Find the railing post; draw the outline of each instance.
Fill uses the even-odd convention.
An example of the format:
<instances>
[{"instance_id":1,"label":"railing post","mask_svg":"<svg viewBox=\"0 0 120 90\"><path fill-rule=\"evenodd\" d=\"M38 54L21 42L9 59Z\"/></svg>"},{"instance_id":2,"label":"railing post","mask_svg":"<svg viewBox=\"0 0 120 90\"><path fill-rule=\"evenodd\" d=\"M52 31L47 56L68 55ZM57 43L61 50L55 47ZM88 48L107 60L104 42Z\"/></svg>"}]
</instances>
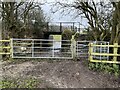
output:
<instances>
[{"instance_id":1,"label":"railing post","mask_svg":"<svg viewBox=\"0 0 120 90\"><path fill-rule=\"evenodd\" d=\"M115 63L117 60L117 55L118 47L118 43L114 43L114 53L113 51L114 55L113 60Z\"/></svg>"},{"instance_id":2,"label":"railing post","mask_svg":"<svg viewBox=\"0 0 120 90\"><path fill-rule=\"evenodd\" d=\"M60 32L62 32L62 23L60 21Z\"/></svg>"},{"instance_id":3,"label":"railing post","mask_svg":"<svg viewBox=\"0 0 120 90\"><path fill-rule=\"evenodd\" d=\"M93 43L89 43L89 61L92 61L93 59L92 52L93 54L93 45L92 47Z\"/></svg>"},{"instance_id":4,"label":"railing post","mask_svg":"<svg viewBox=\"0 0 120 90\"><path fill-rule=\"evenodd\" d=\"M74 30L74 21L73 23L73 32Z\"/></svg>"}]
</instances>

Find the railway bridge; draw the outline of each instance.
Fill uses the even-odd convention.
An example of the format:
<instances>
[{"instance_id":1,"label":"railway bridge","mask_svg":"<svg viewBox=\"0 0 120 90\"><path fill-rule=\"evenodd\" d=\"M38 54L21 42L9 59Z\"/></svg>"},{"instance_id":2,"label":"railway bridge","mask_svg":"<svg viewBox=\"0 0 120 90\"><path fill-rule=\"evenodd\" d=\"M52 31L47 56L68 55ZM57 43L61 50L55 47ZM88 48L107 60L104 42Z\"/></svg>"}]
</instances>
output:
<instances>
[{"instance_id":1,"label":"railway bridge","mask_svg":"<svg viewBox=\"0 0 120 90\"><path fill-rule=\"evenodd\" d=\"M46 28L43 33L44 33L44 39L49 39L49 36L52 35L61 35L63 31L67 29L68 30L70 30L74 32L78 32L76 31L80 32L80 22L48 22L46 26Z\"/></svg>"}]
</instances>

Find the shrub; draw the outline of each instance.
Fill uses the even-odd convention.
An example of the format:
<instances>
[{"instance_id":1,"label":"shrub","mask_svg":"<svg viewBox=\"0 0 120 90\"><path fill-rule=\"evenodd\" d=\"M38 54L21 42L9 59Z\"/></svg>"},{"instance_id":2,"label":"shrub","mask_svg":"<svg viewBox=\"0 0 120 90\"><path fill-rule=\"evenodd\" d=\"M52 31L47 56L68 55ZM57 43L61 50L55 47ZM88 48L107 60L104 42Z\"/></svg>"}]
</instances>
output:
<instances>
[{"instance_id":1,"label":"shrub","mask_svg":"<svg viewBox=\"0 0 120 90\"><path fill-rule=\"evenodd\" d=\"M62 40L71 40L72 36L72 31L67 29L63 31L62 34Z\"/></svg>"},{"instance_id":2,"label":"shrub","mask_svg":"<svg viewBox=\"0 0 120 90\"><path fill-rule=\"evenodd\" d=\"M113 64L99 63L91 63L90 61L89 66L90 71L91 70L100 71L104 71L105 73L114 74L117 78L120 74L119 65Z\"/></svg>"},{"instance_id":3,"label":"shrub","mask_svg":"<svg viewBox=\"0 0 120 90\"><path fill-rule=\"evenodd\" d=\"M68 30L64 30L62 33L62 41L63 39L62 44L62 51L68 51L70 49L70 45L71 41L63 41L66 40L71 40L72 38L72 31Z\"/></svg>"}]
</instances>

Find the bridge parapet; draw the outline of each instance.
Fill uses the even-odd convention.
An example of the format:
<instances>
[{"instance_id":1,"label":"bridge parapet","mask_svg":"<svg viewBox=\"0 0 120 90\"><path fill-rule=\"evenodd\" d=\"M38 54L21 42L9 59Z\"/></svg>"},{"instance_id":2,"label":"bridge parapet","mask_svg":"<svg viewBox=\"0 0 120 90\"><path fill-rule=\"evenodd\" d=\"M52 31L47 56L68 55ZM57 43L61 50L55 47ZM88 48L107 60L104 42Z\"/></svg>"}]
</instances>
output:
<instances>
[{"instance_id":1,"label":"bridge parapet","mask_svg":"<svg viewBox=\"0 0 120 90\"><path fill-rule=\"evenodd\" d=\"M80 22L48 22L47 25L47 32L62 32L67 29L72 31L77 32L77 31L80 32Z\"/></svg>"}]
</instances>

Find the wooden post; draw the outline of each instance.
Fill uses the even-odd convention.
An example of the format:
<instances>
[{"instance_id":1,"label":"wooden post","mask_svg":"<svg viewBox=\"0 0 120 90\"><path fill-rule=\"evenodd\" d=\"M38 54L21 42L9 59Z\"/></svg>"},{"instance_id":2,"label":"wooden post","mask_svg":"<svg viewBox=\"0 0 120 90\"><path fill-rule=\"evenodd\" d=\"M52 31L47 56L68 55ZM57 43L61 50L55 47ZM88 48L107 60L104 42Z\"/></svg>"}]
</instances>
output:
<instances>
[{"instance_id":1,"label":"wooden post","mask_svg":"<svg viewBox=\"0 0 120 90\"><path fill-rule=\"evenodd\" d=\"M114 50L113 54L114 52L113 61L116 62L117 60L117 55L118 47L118 43L114 43Z\"/></svg>"},{"instance_id":2,"label":"wooden post","mask_svg":"<svg viewBox=\"0 0 120 90\"><path fill-rule=\"evenodd\" d=\"M93 59L92 52L93 54L93 45L92 47L93 43L89 43L89 61L92 61Z\"/></svg>"},{"instance_id":3,"label":"wooden post","mask_svg":"<svg viewBox=\"0 0 120 90\"><path fill-rule=\"evenodd\" d=\"M73 59L75 59L76 55L76 42L74 38L72 38L72 49L71 47L72 55Z\"/></svg>"}]
</instances>

